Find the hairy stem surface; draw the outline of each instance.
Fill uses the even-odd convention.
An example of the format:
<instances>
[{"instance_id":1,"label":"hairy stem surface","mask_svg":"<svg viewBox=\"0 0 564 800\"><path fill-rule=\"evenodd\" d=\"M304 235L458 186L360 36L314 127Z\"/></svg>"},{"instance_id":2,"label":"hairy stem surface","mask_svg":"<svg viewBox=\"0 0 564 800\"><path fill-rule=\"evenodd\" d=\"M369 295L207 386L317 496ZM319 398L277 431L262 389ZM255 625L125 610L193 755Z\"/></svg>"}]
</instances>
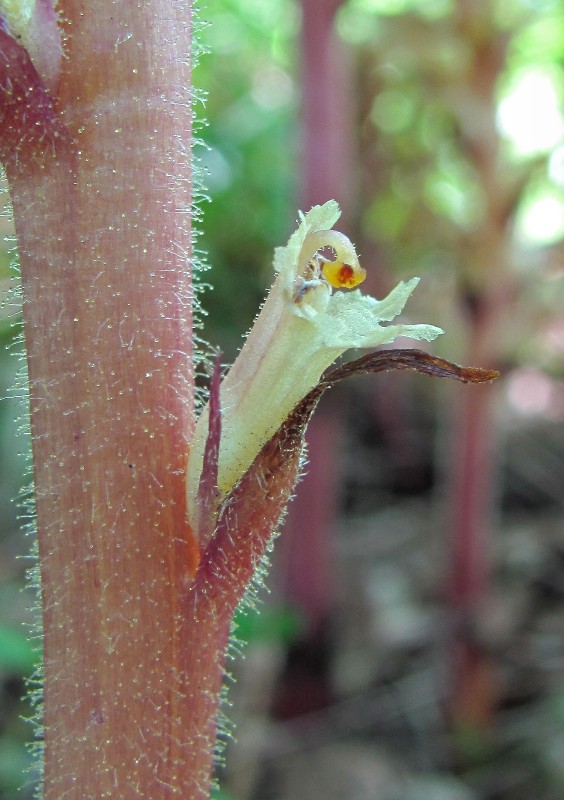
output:
<instances>
[{"instance_id":1,"label":"hairy stem surface","mask_svg":"<svg viewBox=\"0 0 564 800\"><path fill-rule=\"evenodd\" d=\"M67 38L60 85L53 99L56 124L39 109L39 136L29 137L32 103L10 110L17 138L5 158L19 243L31 401L31 418L44 619L45 799L207 797L214 738L197 730L198 705L204 702L203 676L210 667L195 658L187 664L186 652L205 645L206 629L187 624L182 599L197 565L194 544L186 522L184 471L191 430L193 397L190 258L191 2L152 1L131 5L109 0L66 0L60 4ZM62 122L62 133L52 132Z\"/></svg>"}]
</instances>

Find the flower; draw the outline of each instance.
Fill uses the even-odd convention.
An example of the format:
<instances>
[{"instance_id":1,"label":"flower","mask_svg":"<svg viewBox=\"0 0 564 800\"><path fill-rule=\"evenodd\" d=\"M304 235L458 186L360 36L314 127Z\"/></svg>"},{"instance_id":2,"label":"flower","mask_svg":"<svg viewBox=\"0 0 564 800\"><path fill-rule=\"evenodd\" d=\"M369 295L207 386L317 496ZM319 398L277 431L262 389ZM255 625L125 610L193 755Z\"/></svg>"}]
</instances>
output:
<instances>
[{"instance_id":1,"label":"flower","mask_svg":"<svg viewBox=\"0 0 564 800\"><path fill-rule=\"evenodd\" d=\"M365 272L360 266L354 246L346 236L331 229L341 214L337 202L330 201L300 216L301 222L286 246L275 250L274 269L278 274L262 308L236 360L221 383L220 393L222 430L219 450L218 487L221 496L225 496L247 471L262 447L280 427L298 403L319 381L323 372L339 355L352 348L370 348L389 343L399 336L431 340L444 331L432 325L380 325L394 319L401 311L418 282L418 277L400 284L384 299L379 301L356 290L345 292L333 292L333 288L355 287L364 280ZM189 516L197 528L197 498L208 428L208 410L206 406L197 422L187 469L187 495ZM319 251L330 248L336 257L328 261Z\"/></svg>"}]
</instances>

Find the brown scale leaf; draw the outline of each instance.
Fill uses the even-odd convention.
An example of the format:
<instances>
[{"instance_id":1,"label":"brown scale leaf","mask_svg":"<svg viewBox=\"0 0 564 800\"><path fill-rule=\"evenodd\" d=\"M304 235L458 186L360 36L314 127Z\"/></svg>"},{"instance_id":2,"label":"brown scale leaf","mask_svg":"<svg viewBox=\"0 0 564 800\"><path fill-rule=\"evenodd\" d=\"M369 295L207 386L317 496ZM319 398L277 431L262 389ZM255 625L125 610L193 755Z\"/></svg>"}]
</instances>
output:
<instances>
[{"instance_id":1,"label":"brown scale leaf","mask_svg":"<svg viewBox=\"0 0 564 800\"><path fill-rule=\"evenodd\" d=\"M235 609L281 519L299 476L301 455L306 427L321 396L328 388L352 376L394 370L412 370L436 377L450 378L466 383L481 383L495 380L500 374L495 370L463 367L416 349L377 351L333 369L324 376L318 385L304 397L274 436L265 444L244 476L224 500L218 515L215 534L203 556L197 580L222 603Z\"/></svg>"},{"instance_id":2,"label":"brown scale leaf","mask_svg":"<svg viewBox=\"0 0 564 800\"><path fill-rule=\"evenodd\" d=\"M358 375L394 370L413 370L435 377L450 378L465 383L482 383L492 381L499 377L499 371L472 367L462 367L446 360L417 349L395 349L374 352L335 368L325 375L320 384L326 384L330 386L346 378Z\"/></svg>"}]
</instances>

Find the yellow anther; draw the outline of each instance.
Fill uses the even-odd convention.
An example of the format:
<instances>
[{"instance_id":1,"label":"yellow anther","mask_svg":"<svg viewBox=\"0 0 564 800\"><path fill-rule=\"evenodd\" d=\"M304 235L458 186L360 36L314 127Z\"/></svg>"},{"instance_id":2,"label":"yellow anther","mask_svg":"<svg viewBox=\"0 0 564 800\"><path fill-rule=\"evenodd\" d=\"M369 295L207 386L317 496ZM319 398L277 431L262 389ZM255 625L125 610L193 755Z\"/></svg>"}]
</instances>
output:
<instances>
[{"instance_id":1,"label":"yellow anther","mask_svg":"<svg viewBox=\"0 0 564 800\"><path fill-rule=\"evenodd\" d=\"M330 285L336 288L354 288L364 281L366 277L366 270L358 266L356 268L349 264L339 261L327 261L323 260L322 265L323 275Z\"/></svg>"}]
</instances>

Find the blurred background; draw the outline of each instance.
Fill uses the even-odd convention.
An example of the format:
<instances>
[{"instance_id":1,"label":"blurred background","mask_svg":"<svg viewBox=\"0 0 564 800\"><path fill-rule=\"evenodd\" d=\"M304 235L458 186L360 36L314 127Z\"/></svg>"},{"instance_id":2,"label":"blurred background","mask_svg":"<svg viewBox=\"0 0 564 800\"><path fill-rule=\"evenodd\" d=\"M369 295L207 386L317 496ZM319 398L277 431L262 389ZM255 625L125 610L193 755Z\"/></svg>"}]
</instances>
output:
<instances>
[{"instance_id":1,"label":"blurred background","mask_svg":"<svg viewBox=\"0 0 564 800\"><path fill-rule=\"evenodd\" d=\"M211 0L200 16L209 23L201 35L210 51L195 72L195 84L207 92L205 146L197 149L212 202L205 204L200 246L209 254L211 291L204 292L205 337L232 360L270 284L272 251L294 231L297 211L335 197L344 211L339 228L352 238L369 273L364 290L381 298L402 278L422 276L404 318L441 325L448 333L432 345L432 352L467 365L499 368L503 377L491 386L461 386L401 372L354 380L325 397L309 430L309 464L275 549L260 613L242 612L237 621L244 657L233 658L229 716L235 726L215 797L227 800L483 800L557 800L564 796L564 124L564 4L557 0ZM26 438L15 434L26 407L13 389L18 368L19 310L8 300L0 318L0 559L0 800L28 800L29 789L19 790L27 763L28 709L20 700L35 660L25 632L31 596L21 591L30 543L22 532L14 500L25 481ZM11 281L7 248L0 253L0 289L6 297ZM9 220L0 217L1 236L10 235Z\"/></svg>"}]
</instances>

